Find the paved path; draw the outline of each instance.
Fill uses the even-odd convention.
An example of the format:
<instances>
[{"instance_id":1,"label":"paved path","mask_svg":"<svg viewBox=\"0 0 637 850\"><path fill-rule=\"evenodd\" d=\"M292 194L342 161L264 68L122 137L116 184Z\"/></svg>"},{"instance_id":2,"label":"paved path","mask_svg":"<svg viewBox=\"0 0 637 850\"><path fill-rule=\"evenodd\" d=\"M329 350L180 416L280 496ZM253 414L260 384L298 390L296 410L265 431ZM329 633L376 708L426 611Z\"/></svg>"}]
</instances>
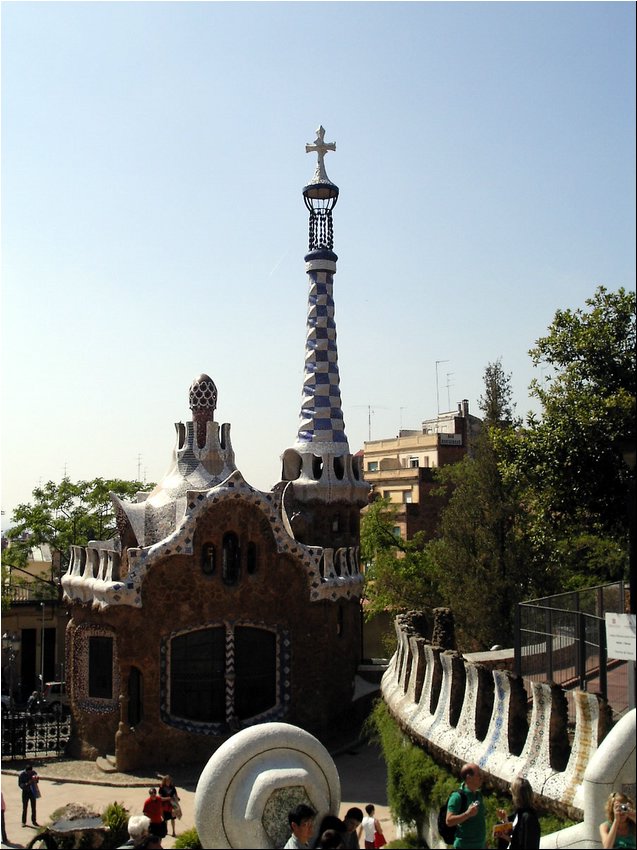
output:
<instances>
[{"instance_id":1,"label":"paved path","mask_svg":"<svg viewBox=\"0 0 637 850\"><path fill-rule=\"evenodd\" d=\"M140 812L149 787L158 783L157 777L152 774L137 773L133 775L101 773L92 762L64 762L47 766L33 762L41 777L40 784L42 796L36 805L39 824L47 824L53 812L71 802L84 803L100 812L109 804L116 801L122 803L132 814ZM356 805L363 809L366 803L373 802L376 807L376 816L381 822L388 842L396 836L387 805L386 790L386 768L376 745L360 743L347 748L334 757L341 781L342 796L341 817L349 807ZM35 828L21 826L21 795L15 771L7 772L3 767L2 788L7 806L5 815L7 835L12 844L3 846L23 847L35 836ZM177 834L194 826L194 793L199 772L189 768L176 768L170 771L177 785L184 817L177 823ZM174 839L169 835L163 841L164 848L174 848ZM95 784L98 782L120 783L111 785Z\"/></svg>"}]
</instances>

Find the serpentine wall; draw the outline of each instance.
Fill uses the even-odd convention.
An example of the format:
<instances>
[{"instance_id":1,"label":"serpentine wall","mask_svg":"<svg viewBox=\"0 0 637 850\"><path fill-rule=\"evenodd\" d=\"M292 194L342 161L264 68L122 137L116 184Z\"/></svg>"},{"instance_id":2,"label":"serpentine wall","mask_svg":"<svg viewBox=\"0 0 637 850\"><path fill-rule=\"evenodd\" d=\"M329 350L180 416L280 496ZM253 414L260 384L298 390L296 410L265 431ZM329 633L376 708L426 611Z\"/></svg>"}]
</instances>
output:
<instances>
[{"instance_id":1,"label":"serpentine wall","mask_svg":"<svg viewBox=\"0 0 637 850\"><path fill-rule=\"evenodd\" d=\"M415 632L413 627L398 618L396 624L398 644L381 684L382 694L392 715L409 737L454 771L469 760L478 763L487 776L488 785L507 792L516 774L523 773L529 780L542 807L575 820L583 818L583 781L586 768L608 728L608 711L598 694L575 691L576 721L571 745L568 732L566 699L563 690L554 684L533 683L531 716L528 720L528 697L521 679L506 670L493 670L465 659L460 653L433 646Z\"/></svg>"}]
</instances>

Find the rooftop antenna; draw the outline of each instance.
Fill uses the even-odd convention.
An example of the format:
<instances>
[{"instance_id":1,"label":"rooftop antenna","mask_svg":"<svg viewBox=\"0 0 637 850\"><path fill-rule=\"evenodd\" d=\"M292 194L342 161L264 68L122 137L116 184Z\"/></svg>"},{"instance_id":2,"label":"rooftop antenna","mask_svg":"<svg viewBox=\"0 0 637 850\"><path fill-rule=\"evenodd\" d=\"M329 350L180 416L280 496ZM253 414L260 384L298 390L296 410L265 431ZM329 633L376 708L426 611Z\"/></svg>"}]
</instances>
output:
<instances>
[{"instance_id":1,"label":"rooftop antenna","mask_svg":"<svg viewBox=\"0 0 637 850\"><path fill-rule=\"evenodd\" d=\"M389 409L383 406L377 405L367 404L369 405L354 405L354 407L360 408L365 407L368 411L368 441L371 442L372 438L372 417L375 413L375 409Z\"/></svg>"},{"instance_id":2,"label":"rooftop antenna","mask_svg":"<svg viewBox=\"0 0 637 850\"><path fill-rule=\"evenodd\" d=\"M137 460L137 476L136 480L141 482L141 461L142 457L141 453L138 453Z\"/></svg>"},{"instance_id":3,"label":"rooftop antenna","mask_svg":"<svg viewBox=\"0 0 637 850\"><path fill-rule=\"evenodd\" d=\"M449 362L451 362L447 359L443 360L435 360L436 372L436 387L437 409L437 415L441 414L440 413L439 394L439 389L438 368L439 364Z\"/></svg>"},{"instance_id":4,"label":"rooftop antenna","mask_svg":"<svg viewBox=\"0 0 637 850\"><path fill-rule=\"evenodd\" d=\"M448 411L451 411L450 398L449 390L450 386L454 386L449 381L449 377L455 374L456 373L451 372L447 372L446 374L447 380L446 389L447 387L448 407Z\"/></svg>"}]
</instances>

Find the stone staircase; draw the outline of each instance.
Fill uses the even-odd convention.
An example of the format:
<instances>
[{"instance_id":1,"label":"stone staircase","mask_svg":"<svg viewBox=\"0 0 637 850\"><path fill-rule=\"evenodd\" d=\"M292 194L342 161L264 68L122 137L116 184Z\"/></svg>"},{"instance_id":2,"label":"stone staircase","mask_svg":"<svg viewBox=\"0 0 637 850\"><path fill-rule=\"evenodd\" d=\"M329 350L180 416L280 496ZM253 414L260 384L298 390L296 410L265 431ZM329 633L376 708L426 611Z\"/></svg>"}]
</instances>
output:
<instances>
[{"instance_id":1,"label":"stone staircase","mask_svg":"<svg viewBox=\"0 0 637 850\"><path fill-rule=\"evenodd\" d=\"M96 765L102 772L107 773L113 773L117 772L116 756L108 754L105 756L101 756L97 757L96 761Z\"/></svg>"}]
</instances>

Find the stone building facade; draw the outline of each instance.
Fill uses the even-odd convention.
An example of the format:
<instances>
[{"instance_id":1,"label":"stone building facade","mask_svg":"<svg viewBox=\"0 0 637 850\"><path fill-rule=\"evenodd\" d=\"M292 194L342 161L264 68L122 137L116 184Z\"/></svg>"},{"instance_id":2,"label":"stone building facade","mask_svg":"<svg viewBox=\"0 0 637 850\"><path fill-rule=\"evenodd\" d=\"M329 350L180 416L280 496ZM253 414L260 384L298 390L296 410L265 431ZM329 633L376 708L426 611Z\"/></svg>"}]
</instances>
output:
<instances>
[{"instance_id":1,"label":"stone building facade","mask_svg":"<svg viewBox=\"0 0 637 850\"><path fill-rule=\"evenodd\" d=\"M209 375L201 374L190 387L191 420L176 425L176 443L169 472L150 494L141 494L138 503L124 503L115 498L118 538L74 548L69 568L61 583L72 615L67 630L68 681L74 721L73 754L87 759L114 753L118 769L204 759L233 732L259 723L283 720L319 735L330 728L351 702L361 650L360 599L363 581L359 568L359 510L366 504L369 487L349 449L341 409L333 295L336 256L333 252L331 211L339 190L325 175L324 154L336 146L325 143L322 127L306 150L318 153L317 173L302 193L310 213L310 251L305 258L309 284L305 370L297 441L283 453L283 478L269 493L252 488L236 466L228 425L214 421L218 390Z\"/></svg>"}]
</instances>

